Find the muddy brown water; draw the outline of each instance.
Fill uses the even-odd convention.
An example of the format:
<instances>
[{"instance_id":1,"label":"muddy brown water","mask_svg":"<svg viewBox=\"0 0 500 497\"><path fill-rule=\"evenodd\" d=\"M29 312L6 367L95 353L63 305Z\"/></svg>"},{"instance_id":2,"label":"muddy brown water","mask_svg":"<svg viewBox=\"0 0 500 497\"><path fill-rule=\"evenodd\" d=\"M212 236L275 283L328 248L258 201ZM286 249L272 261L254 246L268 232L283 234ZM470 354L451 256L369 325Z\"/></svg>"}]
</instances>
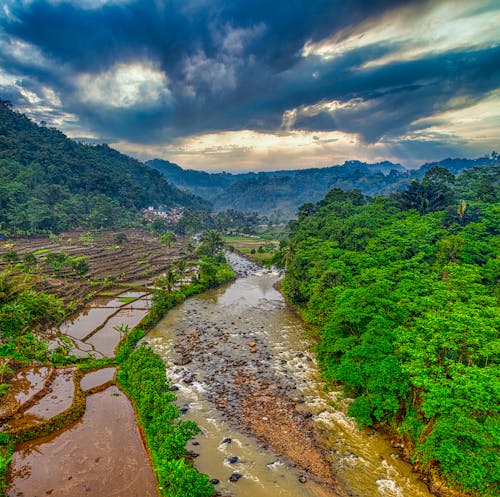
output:
<instances>
[{"instance_id":1,"label":"muddy brown water","mask_svg":"<svg viewBox=\"0 0 500 497\"><path fill-rule=\"evenodd\" d=\"M124 292L120 289L116 289L118 295L97 297L75 316L61 324L58 330L53 330L57 336L48 346L54 348L62 343L59 337L63 335L70 339L72 345L71 354L84 357L92 355L97 358L108 357L114 357L115 349L124 334L120 331L123 327L134 328L146 316L151 306L151 296L143 291L130 290Z\"/></svg>"},{"instance_id":2,"label":"muddy brown water","mask_svg":"<svg viewBox=\"0 0 500 497\"><path fill-rule=\"evenodd\" d=\"M178 403L187 418L197 422L203 431L188 448L199 454L195 460L196 468L221 481L215 488L223 493L238 497L303 497L345 495L357 497L430 497L430 493L411 466L402 460L397 452L383 436L372 430L358 430L353 420L346 415L338 392L325 393L307 340L303 323L273 287L280 277L274 273L259 272L234 255L231 262L247 275L226 286L191 298L170 312L145 339L165 360L168 374L178 388ZM297 411L308 417L321 439L320 449L341 486L340 492L333 484L317 486L310 479L304 484L298 481L299 476L309 475L298 457L286 449L286 431L280 431L278 440L264 428L285 426L298 414L284 410L275 411L271 408L282 398L293 398ZM251 389L265 393L252 404ZM259 404L267 400L271 412L263 414ZM236 482L230 482L229 478L234 471L243 476Z\"/></svg>"},{"instance_id":3,"label":"muddy brown water","mask_svg":"<svg viewBox=\"0 0 500 497\"><path fill-rule=\"evenodd\" d=\"M116 374L116 367L107 367L88 373L81 378L80 382L80 386L82 390L86 392L95 388L103 385L112 381Z\"/></svg>"},{"instance_id":4,"label":"muddy brown water","mask_svg":"<svg viewBox=\"0 0 500 497\"><path fill-rule=\"evenodd\" d=\"M27 369L19 371L14 378L10 381L10 385L7 393L2 399L0 406L0 419L11 416L25 404L31 401L38 393L42 391L49 380L52 373L52 368L44 367L34 367L36 368Z\"/></svg>"},{"instance_id":5,"label":"muddy brown water","mask_svg":"<svg viewBox=\"0 0 500 497\"><path fill-rule=\"evenodd\" d=\"M90 496L105 497L157 497L157 491L154 476L138 430L135 423L133 407L123 393L113 385L102 392L93 394L88 397L86 411L83 417L73 427L53 436L22 444L14 454L10 470L11 484L7 497L40 497L50 495L61 497L85 497Z\"/></svg>"},{"instance_id":6,"label":"muddy brown water","mask_svg":"<svg viewBox=\"0 0 500 497\"><path fill-rule=\"evenodd\" d=\"M67 410L72 404L75 392L75 387L73 379L74 368L58 369L50 387L50 393L44 396L25 412L24 415L47 420Z\"/></svg>"}]
</instances>

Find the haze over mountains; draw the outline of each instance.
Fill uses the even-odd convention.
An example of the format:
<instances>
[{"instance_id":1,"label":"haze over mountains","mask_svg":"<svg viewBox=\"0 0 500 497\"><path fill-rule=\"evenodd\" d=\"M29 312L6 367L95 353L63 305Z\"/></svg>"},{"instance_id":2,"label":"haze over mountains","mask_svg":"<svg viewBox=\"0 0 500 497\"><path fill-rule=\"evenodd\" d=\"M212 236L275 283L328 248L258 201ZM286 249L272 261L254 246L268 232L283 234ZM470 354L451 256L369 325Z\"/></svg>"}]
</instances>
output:
<instances>
[{"instance_id":1,"label":"haze over mountains","mask_svg":"<svg viewBox=\"0 0 500 497\"><path fill-rule=\"evenodd\" d=\"M161 172L168 181L180 189L191 192L212 202L214 210L236 209L243 211L254 211L284 219L293 217L299 206L306 202L319 202L330 189L337 188L345 190L358 189L370 196L386 194L405 188L414 179L421 179L429 168L437 165L445 168L455 174L467 169L498 164L498 156L494 155L475 159L447 159L437 162L427 163L416 169L406 169L400 164L395 164L387 161L373 164L369 164L355 160L346 162L342 165L319 168L266 172L233 174L225 172L214 173L185 169L172 162L156 159L145 163Z\"/></svg>"}]
</instances>

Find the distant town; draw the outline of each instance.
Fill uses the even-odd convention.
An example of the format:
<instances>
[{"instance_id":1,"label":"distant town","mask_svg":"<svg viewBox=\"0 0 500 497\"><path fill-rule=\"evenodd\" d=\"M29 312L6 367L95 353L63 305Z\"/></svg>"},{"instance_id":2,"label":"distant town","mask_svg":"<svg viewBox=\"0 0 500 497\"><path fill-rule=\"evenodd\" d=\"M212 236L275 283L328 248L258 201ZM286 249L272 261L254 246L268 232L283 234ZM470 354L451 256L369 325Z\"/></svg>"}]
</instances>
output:
<instances>
[{"instance_id":1,"label":"distant town","mask_svg":"<svg viewBox=\"0 0 500 497\"><path fill-rule=\"evenodd\" d=\"M150 206L143 211L143 216L146 220L151 222L156 218L164 219L167 223L174 225L178 223L183 216L184 208L180 206L175 206L167 210L161 206L157 208Z\"/></svg>"}]
</instances>

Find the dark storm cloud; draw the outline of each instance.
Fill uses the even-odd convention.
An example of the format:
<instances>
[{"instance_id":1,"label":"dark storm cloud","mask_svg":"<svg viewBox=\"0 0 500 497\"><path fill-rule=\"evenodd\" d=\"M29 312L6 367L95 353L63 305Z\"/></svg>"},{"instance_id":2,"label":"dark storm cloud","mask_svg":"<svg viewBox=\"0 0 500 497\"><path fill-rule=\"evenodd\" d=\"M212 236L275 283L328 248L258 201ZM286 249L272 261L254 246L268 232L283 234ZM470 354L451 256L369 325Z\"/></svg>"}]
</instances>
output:
<instances>
[{"instance_id":1,"label":"dark storm cloud","mask_svg":"<svg viewBox=\"0 0 500 497\"><path fill-rule=\"evenodd\" d=\"M17 2L11 4L11 16L2 18L4 40L20 40L38 49L52 64L48 67L42 64L30 66L26 58L19 58L4 45L0 61L4 70L54 88L60 93L67 111L76 113L91 126L101 130L118 127L117 134L129 139L135 136L141 123L153 128L174 126L181 133L211 128L210 121L215 120L222 129L245 125L241 120L258 121L266 128L265 110L256 108L255 116L244 114L249 102L263 91L279 83L281 72L292 69L300 59L299 52L306 41L319 39L348 24L361 21L374 12L389 8L402 2L373 1L369 2L357 1L348 3L320 0L274 3L259 0L251 2L229 2L141 1L107 5L94 9L82 9L75 3L54 3L36 1L27 5ZM82 104L72 79L81 72L98 74L119 62L135 61L142 58L150 58L166 72L174 89L177 105L174 114L170 107L142 113L105 109ZM218 92L214 80L225 69L234 74L234 82ZM186 65L194 62L194 81L186 82ZM182 94L183 87L188 83L192 84L194 94L191 99ZM221 37L236 37L233 46ZM241 105L243 114L239 116L237 109ZM239 48L237 36L243 39Z\"/></svg>"},{"instance_id":2,"label":"dark storm cloud","mask_svg":"<svg viewBox=\"0 0 500 497\"><path fill-rule=\"evenodd\" d=\"M374 142L385 136L393 136L415 128L411 123L416 120L453 107L450 100L460 98L460 104L465 107L475 103L486 94L500 87L500 46L471 53L458 53L439 55L408 62L399 62L366 71L351 70L352 64L345 60L346 66L336 64L329 67L312 92L303 89L312 87L303 80L295 81L293 85L300 94L295 100L290 100L291 106L310 105L319 100L332 98L346 100L359 98L363 100L360 105L345 109L338 109L335 113L321 112L313 116L302 115L296 122L296 127L314 130L335 129L359 134L368 142ZM335 75L342 74L342 79L335 81Z\"/></svg>"},{"instance_id":3,"label":"dark storm cloud","mask_svg":"<svg viewBox=\"0 0 500 497\"><path fill-rule=\"evenodd\" d=\"M349 50L332 59L316 56L302 57L301 52L306 42L318 42L340 31L349 36L349 29L400 6L414 5L414 16L429 9L435 2L302 0L271 2L262 0L231 2L212 0L154 0L102 2L54 2L7 2L8 9L0 19L0 65L5 73L17 78L17 83L2 83L1 92L23 108L32 105L22 88L40 96L47 87L57 92L60 104L45 102L45 118L60 117L67 113L77 116L85 129L120 140L142 143L160 143L175 137L210 131L248 129L278 130L282 124L283 112L298 108L294 129L335 130L358 134L367 143L400 135L415 128L414 121L450 107L450 101L460 95L462 107L468 105L500 86L499 47L429 54L412 61L395 61L372 68L363 68L365 63L403 49L404 45L380 41ZM106 101L106 85L123 84L129 73L101 77L121 64L133 64L143 60L166 75L167 92L161 93L157 87L149 88L143 99L133 96L126 106ZM299 111L302 108L333 100L358 104L333 110ZM98 81L97 90L85 91Z\"/></svg>"}]
</instances>

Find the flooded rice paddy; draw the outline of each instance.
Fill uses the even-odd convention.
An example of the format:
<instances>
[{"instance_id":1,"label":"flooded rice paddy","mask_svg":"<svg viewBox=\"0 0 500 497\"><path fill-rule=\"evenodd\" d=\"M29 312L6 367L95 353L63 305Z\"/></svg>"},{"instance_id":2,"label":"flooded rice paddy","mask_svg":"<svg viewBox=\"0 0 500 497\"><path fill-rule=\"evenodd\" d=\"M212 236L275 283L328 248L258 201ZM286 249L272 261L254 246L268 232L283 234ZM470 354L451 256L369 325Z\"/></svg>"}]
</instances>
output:
<instances>
[{"instance_id":1,"label":"flooded rice paddy","mask_svg":"<svg viewBox=\"0 0 500 497\"><path fill-rule=\"evenodd\" d=\"M49 495L64 497L104 496L109 497L157 497L155 480L139 433L135 423L133 407L123 393L113 385L102 392L88 396L85 414L74 426L58 434L21 445L14 455L11 467L12 484L8 492L8 497L41 497Z\"/></svg>"},{"instance_id":2,"label":"flooded rice paddy","mask_svg":"<svg viewBox=\"0 0 500 497\"><path fill-rule=\"evenodd\" d=\"M64 322L55 333L70 340L71 346L70 353L79 356L92 356L96 358L109 357L114 357L116 347L122 338L123 330L127 327L132 330L147 314L151 306L151 298L149 294L143 291L132 291L128 290L115 296L100 296L96 298L74 317ZM61 344L60 338L53 341L53 346Z\"/></svg>"}]
</instances>

